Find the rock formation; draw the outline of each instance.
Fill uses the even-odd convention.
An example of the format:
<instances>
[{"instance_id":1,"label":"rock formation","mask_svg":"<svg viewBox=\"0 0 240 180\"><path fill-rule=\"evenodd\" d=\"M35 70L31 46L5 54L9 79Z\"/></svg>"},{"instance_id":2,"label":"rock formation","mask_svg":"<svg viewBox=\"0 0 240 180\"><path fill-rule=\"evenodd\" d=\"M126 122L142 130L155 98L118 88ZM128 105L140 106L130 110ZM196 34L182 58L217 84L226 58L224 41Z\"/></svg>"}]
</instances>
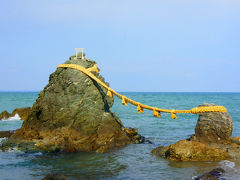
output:
<instances>
[{"instance_id":1,"label":"rock formation","mask_svg":"<svg viewBox=\"0 0 240 180\"><path fill-rule=\"evenodd\" d=\"M0 120L5 119L9 119L7 118L14 117L17 113L21 119L22 120L26 120L31 111L31 107L24 107L22 108L17 108L14 110L13 111L11 114L6 111L6 110L1 113L0 116Z\"/></svg>"},{"instance_id":2,"label":"rock formation","mask_svg":"<svg viewBox=\"0 0 240 180\"><path fill-rule=\"evenodd\" d=\"M228 159L240 159L240 137L230 138L232 131L232 119L227 112L212 112L210 113L203 113L199 114L199 118L195 130L195 135L191 136L191 138L186 140L182 140L170 145L166 147L161 146L152 150L152 154L174 161L218 161ZM212 106L215 104L203 104L199 106Z\"/></svg>"},{"instance_id":3,"label":"rock formation","mask_svg":"<svg viewBox=\"0 0 240 180\"><path fill-rule=\"evenodd\" d=\"M124 132L124 128L119 118L111 110L114 99L106 95L107 91L97 83L86 75L81 72L74 69L64 68L58 68L55 72L50 75L49 82L44 89L40 92L39 96L33 106L31 112L23 123L22 127L13 135L9 138L8 143L15 144L19 144L32 142L36 148L47 151L65 151L69 152L82 151L92 151L103 152L116 147L121 147L130 143L131 141L126 132ZM86 58L82 59L76 58L76 56L71 56L69 60L64 63L69 64L77 64L86 68L92 67L96 62ZM92 73L104 82L104 78L98 73L92 71Z\"/></svg>"},{"instance_id":4,"label":"rock formation","mask_svg":"<svg viewBox=\"0 0 240 180\"><path fill-rule=\"evenodd\" d=\"M8 113L6 110L4 111L0 114L0 120L4 119L8 119L11 115L12 114Z\"/></svg>"},{"instance_id":5,"label":"rock formation","mask_svg":"<svg viewBox=\"0 0 240 180\"><path fill-rule=\"evenodd\" d=\"M209 172L202 174L204 175L194 177L191 179L196 180L224 180L226 179L221 176L225 173L224 169L220 168L216 168L214 169Z\"/></svg>"},{"instance_id":6,"label":"rock formation","mask_svg":"<svg viewBox=\"0 0 240 180\"><path fill-rule=\"evenodd\" d=\"M10 130L6 131L0 131L0 138L4 138L4 137L8 138L9 137L15 133L16 133L16 130Z\"/></svg>"},{"instance_id":7,"label":"rock formation","mask_svg":"<svg viewBox=\"0 0 240 180\"><path fill-rule=\"evenodd\" d=\"M199 116L197 124L195 130L195 135L197 140L201 142L212 143L216 143L225 142L229 141L232 134L233 127L232 123L232 119L229 114L228 112L214 112L210 113L200 113ZM205 103L199 106L213 106L216 104L210 104Z\"/></svg>"},{"instance_id":8,"label":"rock formation","mask_svg":"<svg viewBox=\"0 0 240 180\"><path fill-rule=\"evenodd\" d=\"M42 180L69 180L67 177L61 174L59 174L53 173L55 174L50 174L44 177Z\"/></svg>"},{"instance_id":9,"label":"rock formation","mask_svg":"<svg viewBox=\"0 0 240 180\"><path fill-rule=\"evenodd\" d=\"M15 116L15 114L18 114L21 119L22 120L26 120L29 115L31 112L31 107L24 107L22 108L17 108L14 110L13 111L11 115L11 117Z\"/></svg>"},{"instance_id":10,"label":"rock formation","mask_svg":"<svg viewBox=\"0 0 240 180\"><path fill-rule=\"evenodd\" d=\"M218 161L230 158L227 152L224 150L218 147L214 147L208 146L209 145L197 141L181 140L176 143L166 147L160 147L156 148L151 152L155 155L156 155L160 156L169 160L178 161Z\"/></svg>"}]
</instances>

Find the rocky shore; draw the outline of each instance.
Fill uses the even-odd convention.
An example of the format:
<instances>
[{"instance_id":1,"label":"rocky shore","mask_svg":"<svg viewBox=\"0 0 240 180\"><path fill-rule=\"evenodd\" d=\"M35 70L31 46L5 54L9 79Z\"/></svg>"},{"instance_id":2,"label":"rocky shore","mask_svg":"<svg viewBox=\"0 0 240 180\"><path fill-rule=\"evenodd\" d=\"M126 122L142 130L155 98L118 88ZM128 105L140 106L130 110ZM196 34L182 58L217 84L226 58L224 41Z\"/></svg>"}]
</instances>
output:
<instances>
[{"instance_id":1,"label":"rocky shore","mask_svg":"<svg viewBox=\"0 0 240 180\"><path fill-rule=\"evenodd\" d=\"M224 112L213 112L209 113L203 113L199 114L199 118L195 130L195 135L193 135L188 139L179 141L166 147L161 146L156 148L152 150L152 154L165 158L172 161L217 161L229 159L240 159L240 138L238 137L231 138L233 128L232 123L232 119L229 114L230 113ZM212 106L215 104L203 104L199 106Z\"/></svg>"}]
</instances>

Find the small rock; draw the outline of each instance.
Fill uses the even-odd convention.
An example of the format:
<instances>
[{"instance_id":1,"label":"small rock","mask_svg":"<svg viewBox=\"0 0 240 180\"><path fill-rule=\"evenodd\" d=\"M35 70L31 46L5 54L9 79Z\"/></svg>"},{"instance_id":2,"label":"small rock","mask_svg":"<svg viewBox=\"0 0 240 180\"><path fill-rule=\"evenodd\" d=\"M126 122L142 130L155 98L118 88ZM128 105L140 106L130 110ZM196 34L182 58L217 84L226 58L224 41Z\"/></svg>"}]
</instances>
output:
<instances>
[{"instance_id":1,"label":"small rock","mask_svg":"<svg viewBox=\"0 0 240 180\"><path fill-rule=\"evenodd\" d=\"M11 114L6 111L3 111L0 115L0 120L5 119L9 119L7 118L14 117L17 113L21 119L22 120L26 120L28 116L31 112L31 107L24 107L22 108L16 108Z\"/></svg>"},{"instance_id":2,"label":"small rock","mask_svg":"<svg viewBox=\"0 0 240 180\"><path fill-rule=\"evenodd\" d=\"M8 119L11 115L12 114L8 113L6 110L4 111L0 114L0 120L4 119Z\"/></svg>"},{"instance_id":3,"label":"small rock","mask_svg":"<svg viewBox=\"0 0 240 180\"><path fill-rule=\"evenodd\" d=\"M219 180L219 179L223 180L226 179L221 177L222 175L225 171L221 168L217 168L215 169L214 169L211 171L200 176L194 177L193 180Z\"/></svg>"},{"instance_id":4,"label":"small rock","mask_svg":"<svg viewBox=\"0 0 240 180\"><path fill-rule=\"evenodd\" d=\"M24 107L22 108L17 108L12 112L11 117L15 116L15 114L18 114L21 119L22 120L26 120L29 115L30 114L32 110L31 111L31 107Z\"/></svg>"},{"instance_id":5,"label":"small rock","mask_svg":"<svg viewBox=\"0 0 240 180\"><path fill-rule=\"evenodd\" d=\"M132 138L132 141L136 144L140 144L145 142L145 137L140 135L141 134L138 134Z\"/></svg>"},{"instance_id":6,"label":"small rock","mask_svg":"<svg viewBox=\"0 0 240 180\"><path fill-rule=\"evenodd\" d=\"M140 144L145 142L145 137L140 135L139 133L138 135L138 131L137 128L125 127L124 126L123 130L131 140L132 142L136 144Z\"/></svg>"},{"instance_id":7,"label":"small rock","mask_svg":"<svg viewBox=\"0 0 240 180\"><path fill-rule=\"evenodd\" d=\"M132 137L138 134L138 129L136 128L126 127L122 129L127 133L127 135L130 137Z\"/></svg>"},{"instance_id":8,"label":"small rock","mask_svg":"<svg viewBox=\"0 0 240 180\"><path fill-rule=\"evenodd\" d=\"M50 174L46 176L41 180L69 180L67 177L61 174Z\"/></svg>"}]
</instances>

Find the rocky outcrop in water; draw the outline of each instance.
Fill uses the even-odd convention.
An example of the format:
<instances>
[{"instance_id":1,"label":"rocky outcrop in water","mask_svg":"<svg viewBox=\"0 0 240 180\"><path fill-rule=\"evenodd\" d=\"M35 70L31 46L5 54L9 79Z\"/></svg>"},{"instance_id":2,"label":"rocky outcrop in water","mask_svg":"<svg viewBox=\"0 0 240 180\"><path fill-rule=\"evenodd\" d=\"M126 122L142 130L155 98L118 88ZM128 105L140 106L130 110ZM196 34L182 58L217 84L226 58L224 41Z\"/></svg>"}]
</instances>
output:
<instances>
[{"instance_id":1,"label":"rocky outcrop in water","mask_svg":"<svg viewBox=\"0 0 240 180\"><path fill-rule=\"evenodd\" d=\"M225 173L224 169L220 168L218 168L211 170L211 171L204 174L200 176L194 177L191 179L196 180L224 180L226 179L221 176L224 174L224 171Z\"/></svg>"},{"instance_id":2,"label":"rocky outcrop in water","mask_svg":"<svg viewBox=\"0 0 240 180\"><path fill-rule=\"evenodd\" d=\"M240 137L230 138L232 131L232 119L227 112L211 112L209 113L203 113L199 114L199 118L195 130L195 135L193 135L188 139L179 141L166 147L161 146L152 150L152 154L174 161L218 161L228 159L240 159ZM203 104L202 106L212 106L215 104Z\"/></svg>"},{"instance_id":3,"label":"rocky outcrop in water","mask_svg":"<svg viewBox=\"0 0 240 180\"><path fill-rule=\"evenodd\" d=\"M16 130L11 130L7 131L0 131L0 138L5 138L6 137L7 138L14 134L15 132L16 134Z\"/></svg>"},{"instance_id":4,"label":"rocky outcrop in water","mask_svg":"<svg viewBox=\"0 0 240 180\"><path fill-rule=\"evenodd\" d=\"M181 140L176 143L166 147L161 147L155 148L152 152L152 154L160 156L169 160L176 161L218 161L230 158L227 152L224 150L218 147L214 147L208 146L209 145L197 141Z\"/></svg>"},{"instance_id":5,"label":"rocky outcrop in water","mask_svg":"<svg viewBox=\"0 0 240 180\"><path fill-rule=\"evenodd\" d=\"M229 141L232 134L233 127L232 123L232 119L230 116L228 112L214 112L210 113L200 113L199 116L195 130L195 136L198 141L208 143L222 143L227 142ZM205 103L199 106L213 106L216 104L210 104Z\"/></svg>"},{"instance_id":6,"label":"rocky outcrop in water","mask_svg":"<svg viewBox=\"0 0 240 180\"><path fill-rule=\"evenodd\" d=\"M67 177L61 174L55 174L57 173L53 174L50 174L44 177L42 180L69 180Z\"/></svg>"},{"instance_id":7,"label":"rocky outcrop in water","mask_svg":"<svg viewBox=\"0 0 240 180\"><path fill-rule=\"evenodd\" d=\"M6 110L4 111L0 114L0 120L4 119L8 119L11 115L12 114L8 113Z\"/></svg>"},{"instance_id":8,"label":"rocky outcrop in water","mask_svg":"<svg viewBox=\"0 0 240 180\"><path fill-rule=\"evenodd\" d=\"M129 144L131 141L126 132L124 132L124 128L119 118L111 110L114 99L106 95L107 91L92 79L78 70L67 68L58 68L55 72L50 75L49 82L44 89L40 92L39 96L33 106L30 113L27 117L22 126L16 133L10 137L8 143L15 144L19 144L32 142L36 148L46 151L52 152L61 151L71 152L80 151L91 151L104 152L111 149ZM77 64L86 68L92 67L97 62L87 59L76 59L75 56L71 56L69 60L64 63L70 64ZM104 82L104 78L97 72L91 72L102 81Z\"/></svg>"},{"instance_id":9,"label":"rocky outcrop in water","mask_svg":"<svg viewBox=\"0 0 240 180\"><path fill-rule=\"evenodd\" d=\"M14 110L13 111L11 115L11 117L15 116L17 113L21 119L22 120L26 120L27 118L30 114L32 110L31 107L25 107L21 108L17 108Z\"/></svg>"},{"instance_id":10,"label":"rocky outcrop in water","mask_svg":"<svg viewBox=\"0 0 240 180\"><path fill-rule=\"evenodd\" d=\"M24 107L22 108L17 108L14 110L13 111L11 114L6 111L6 110L1 113L0 116L0 120L5 119L9 119L7 118L14 117L17 113L21 119L22 120L26 120L28 116L31 112L31 107Z\"/></svg>"}]
</instances>

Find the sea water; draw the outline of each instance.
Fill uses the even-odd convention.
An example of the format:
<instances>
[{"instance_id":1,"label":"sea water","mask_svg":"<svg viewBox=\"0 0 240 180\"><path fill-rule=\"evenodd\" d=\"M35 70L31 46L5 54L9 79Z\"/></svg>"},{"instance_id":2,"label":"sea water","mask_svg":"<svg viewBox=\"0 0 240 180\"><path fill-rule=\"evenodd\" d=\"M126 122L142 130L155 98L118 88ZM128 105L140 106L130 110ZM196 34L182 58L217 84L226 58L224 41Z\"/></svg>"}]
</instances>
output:
<instances>
[{"instance_id":1,"label":"sea water","mask_svg":"<svg viewBox=\"0 0 240 180\"><path fill-rule=\"evenodd\" d=\"M194 130L198 117L197 115L187 114L177 114L178 118L173 120L169 114L162 114L162 118L152 117L152 112L144 109L144 113L138 114L135 106L129 105L126 107L122 105L120 100L116 98L112 111L118 115L125 126L138 128L140 134L154 143L152 144L131 144L121 149L115 150L104 154L100 154L92 152L84 153L69 153L49 154L33 153L28 154L15 150L7 152L0 152L0 179L42 179L46 174L56 173L60 173L71 179L170 179L191 179L193 177L209 171L217 167L223 167L226 171L225 178L230 179L240 179L240 161L204 162L170 162L162 158L151 155L152 149L161 145L168 145L187 138L194 133ZM147 105L170 109L190 109L197 106L202 103L207 102L225 106L233 119L233 136L240 136L240 93L145 93L138 93L133 92L129 93L122 93L126 96ZM38 96L38 92L0 92L0 111L6 110L10 112L16 108L30 106L32 106ZM17 129L21 127L22 122L17 116L10 119L0 121L0 131L11 130Z\"/></svg>"}]
</instances>

